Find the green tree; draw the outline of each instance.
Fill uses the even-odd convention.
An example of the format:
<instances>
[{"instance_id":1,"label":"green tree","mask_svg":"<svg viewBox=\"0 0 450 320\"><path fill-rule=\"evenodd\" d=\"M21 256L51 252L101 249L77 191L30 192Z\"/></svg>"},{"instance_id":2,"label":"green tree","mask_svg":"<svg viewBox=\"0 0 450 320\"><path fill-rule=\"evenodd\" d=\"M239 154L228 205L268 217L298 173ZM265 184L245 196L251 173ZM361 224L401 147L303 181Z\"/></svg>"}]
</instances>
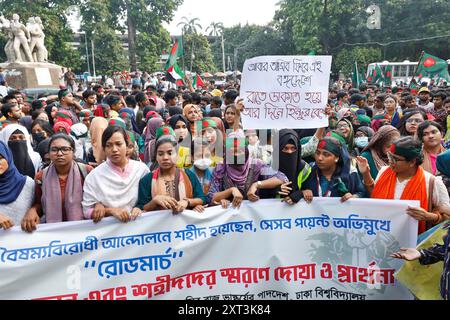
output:
<instances>
[{"instance_id":1,"label":"green tree","mask_svg":"<svg viewBox=\"0 0 450 320\"><path fill-rule=\"evenodd\" d=\"M358 64L359 68L365 67L364 68L366 71L368 64L376 61L380 61L382 57L382 53L379 48L361 47L354 47L350 48L345 48L340 51L337 55L335 59L334 64L336 72L341 72L348 76L351 74L355 60Z\"/></svg>"},{"instance_id":2,"label":"green tree","mask_svg":"<svg viewBox=\"0 0 450 320\"><path fill-rule=\"evenodd\" d=\"M213 22L207 27L206 31L208 34L208 30L210 36L218 37L222 35L223 35L224 27L223 23L221 22Z\"/></svg>"},{"instance_id":3,"label":"green tree","mask_svg":"<svg viewBox=\"0 0 450 320\"><path fill-rule=\"evenodd\" d=\"M85 0L80 6L80 13L82 18L81 25L81 29L87 33L88 46L93 41L94 45L95 57L96 73L101 74L111 73L114 71L121 71L128 68L128 64L120 36L121 35L116 33L111 22L115 18L111 13L109 3L102 0ZM84 52L85 48L80 45L80 52Z\"/></svg>"},{"instance_id":4,"label":"green tree","mask_svg":"<svg viewBox=\"0 0 450 320\"><path fill-rule=\"evenodd\" d=\"M183 34L196 34L198 33L198 29L202 31L202 27L199 22L199 18L195 18L189 19L186 17L182 17L182 21L176 25L179 27L180 25L182 28Z\"/></svg>"},{"instance_id":5,"label":"green tree","mask_svg":"<svg viewBox=\"0 0 450 320\"><path fill-rule=\"evenodd\" d=\"M141 70L144 70L148 72L154 72L162 70L158 64L160 56L161 48L165 48L170 46L170 34L166 30L161 27L159 32L155 34L141 33L137 34L137 54L140 62L139 66Z\"/></svg>"},{"instance_id":6,"label":"green tree","mask_svg":"<svg viewBox=\"0 0 450 320\"><path fill-rule=\"evenodd\" d=\"M184 38L184 51L194 55L194 57L192 60L192 72L200 73L209 72L216 72L216 67L213 60L213 56L211 50L208 40L204 35L194 34L186 34Z\"/></svg>"},{"instance_id":7,"label":"green tree","mask_svg":"<svg viewBox=\"0 0 450 320\"><path fill-rule=\"evenodd\" d=\"M129 0L109 0L112 17L116 18L112 21L114 30L127 31L128 37L128 47L130 67L132 71L136 71L137 67L137 47L142 48L145 44L139 44L138 41L148 41L152 34L158 34L162 27L162 22L170 22L176 9L182 4L183 0L141 0L137 1ZM147 48L146 53L159 56L162 52L155 46L151 46L157 50L150 52ZM127 21L124 27L119 21ZM138 33L145 33L148 35L137 36ZM142 60L142 53L139 54Z\"/></svg>"},{"instance_id":8,"label":"green tree","mask_svg":"<svg viewBox=\"0 0 450 320\"><path fill-rule=\"evenodd\" d=\"M0 0L0 11L7 19L11 19L13 13L19 13L21 21L24 25L30 16L40 16L43 23L45 35L45 45L49 53L49 60L57 64L77 70L81 64L80 54L68 44L73 41L73 34L71 29L67 27L67 18L65 14L67 9L71 6L77 4L79 0ZM3 50L0 50L2 55L1 57L5 59ZM3 44L1 48L4 48L4 41Z\"/></svg>"}]
</instances>

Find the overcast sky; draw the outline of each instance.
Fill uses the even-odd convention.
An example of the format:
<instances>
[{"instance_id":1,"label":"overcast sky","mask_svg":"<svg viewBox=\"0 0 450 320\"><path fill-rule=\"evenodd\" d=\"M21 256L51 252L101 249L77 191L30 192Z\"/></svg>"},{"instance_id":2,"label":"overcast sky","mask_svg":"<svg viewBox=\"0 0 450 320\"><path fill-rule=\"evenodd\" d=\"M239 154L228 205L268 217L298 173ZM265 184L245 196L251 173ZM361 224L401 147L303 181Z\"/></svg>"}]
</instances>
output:
<instances>
[{"instance_id":1,"label":"overcast sky","mask_svg":"<svg viewBox=\"0 0 450 320\"><path fill-rule=\"evenodd\" d=\"M245 23L262 25L271 21L274 15L279 0L184 0L184 3L178 9L170 25L164 25L172 35L181 34L181 28L176 26L184 15L190 19L198 17L203 28L203 34L211 22L222 22L226 28L240 23L244 25Z\"/></svg>"},{"instance_id":2,"label":"overcast sky","mask_svg":"<svg viewBox=\"0 0 450 320\"><path fill-rule=\"evenodd\" d=\"M184 2L177 10L171 23L163 26L169 31L171 35L181 35L181 27L177 27L184 16L190 19L195 18L199 18L203 29L202 33L206 33L206 28L213 22L222 22L225 27L231 27L240 23L245 25L246 23L253 24L262 25L266 24L272 20L275 12L278 7L277 4L280 0L184 0ZM69 17L69 24L74 31L79 30L80 26L80 22L74 17Z\"/></svg>"}]
</instances>

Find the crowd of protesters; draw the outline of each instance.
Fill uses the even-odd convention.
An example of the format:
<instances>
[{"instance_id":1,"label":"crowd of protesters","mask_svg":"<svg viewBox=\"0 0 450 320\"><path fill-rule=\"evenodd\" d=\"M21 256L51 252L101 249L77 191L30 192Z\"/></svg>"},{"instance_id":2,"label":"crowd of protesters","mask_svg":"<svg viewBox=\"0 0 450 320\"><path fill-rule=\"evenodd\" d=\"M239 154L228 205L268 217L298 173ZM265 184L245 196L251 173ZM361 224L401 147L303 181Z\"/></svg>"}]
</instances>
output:
<instances>
[{"instance_id":1,"label":"crowd of protesters","mask_svg":"<svg viewBox=\"0 0 450 320\"><path fill-rule=\"evenodd\" d=\"M404 213L419 221L418 233L420 239L450 217L450 119L450 87L423 83L418 90L401 87L381 87L365 84L353 89L350 84L336 83L330 87L328 102L325 111L329 119L329 127L316 129L242 130L241 113L245 106L239 92L239 85L233 83L196 89L186 79L186 86L171 89L160 81L135 81L124 87L119 77L116 83L90 85L84 90L61 89L56 96L41 96L31 102L19 91L12 91L2 98L0 126L0 228L7 229L19 224L25 232L33 232L39 224L91 219L95 223L110 215L123 222L134 220L143 212L170 210L175 214L187 209L202 213L207 206L240 207L243 200L255 201L266 198L280 198L288 205L293 205L303 199L309 203L317 197L339 197L343 202L353 198L420 200L420 207L411 207ZM448 235L445 244L423 251L408 249L393 253L394 257L430 263L447 259L440 293L448 299L449 272Z\"/></svg>"}]
</instances>

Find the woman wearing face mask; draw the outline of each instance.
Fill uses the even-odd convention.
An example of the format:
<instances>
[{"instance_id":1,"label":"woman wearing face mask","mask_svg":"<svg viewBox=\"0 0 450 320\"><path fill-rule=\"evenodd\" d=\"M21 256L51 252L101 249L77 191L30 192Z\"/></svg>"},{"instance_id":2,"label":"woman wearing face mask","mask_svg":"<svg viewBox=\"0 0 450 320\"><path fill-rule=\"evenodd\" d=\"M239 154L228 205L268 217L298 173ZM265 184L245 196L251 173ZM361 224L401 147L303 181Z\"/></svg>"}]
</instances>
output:
<instances>
[{"instance_id":1,"label":"woman wearing face mask","mask_svg":"<svg viewBox=\"0 0 450 320\"><path fill-rule=\"evenodd\" d=\"M19 224L26 213L31 206L34 198L34 181L29 177L22 175L15 167L12 154L6 144L0 141L0 228L7 229Z\"/></svg>"},{"instance_id":2,"label":"woman wearing face mask","mask_svg":"<svg viewBox=\"0 0 450 320\"><path fill-rule=\"evenodd\" d=\"M34 179L36 172L41 168L41 158L39 154L33 150L30 136L26 128L20 125L14 124L10 124L3 129L0 134L0 140L7 144L13 156L15 166L19 171L22 174Z\"/></svg>"},{"instance_id":3,"label":"woman wearing face mask","mask_svg":"<svg viewBox=\"0 0 450 320\"><path fill-rule=\"evenodd\" d=\"M283 201L290 205L297 203L303 198L302 188L310 176L311 168L301 157L302 151L302 146L299 141L297 133L293 130L288 129L284 129L279 132L279 162L278 160L279 171L285 174L288 178L289 182L282 185L279 194L283 197Z\"/></svg>"},{"instance_id":4,"label":"woman wearing face mask","mask_svg":"<svg viewBox=\"0 0 450 320\"><path fill-rule=\"evenodd\" d=\"M391 146L394 141L400 138L400 134L398 130L392 126L388 125L389 126L384 126L377 132L373 135L369 143L363 150L360 156L366 158L370 167L370 173L372 178L374 179L377 177L379 170L383 167L388 165L388 158L387 154Z\"/></svg>"},{"instance_id":5,"label":"woman wearing face mask","mask_svg":"<svg viewBox=\"0 0 450 320\"><path fill-rule=\"evenodd\" d=\"M352 166L348 152L345 146L335 138L331 137L325 137L319 143L315 155L315 163L312 168L310 179L305 184L303 194L306 201L311 202L314 197L339 197L343 203L352 198L364 198L366 195L366 191L363 185L356 169Z\"/></svg>"},{"instance_id":6,"label":"woman wearing face mask","mask_svg":"<svg viewBox=\"0 0 450 320\"><path fill-rule=\"evenodd\" d=\"M34 203L22 221L22 229L27 232L32 232L36 229L36 225L40 223L40 218L45 215L45 219L46 223L51 223L84 220L81 202L83 195L83 184L86 177L93 168L90 166L75 162L74 154L76 150L75 142L70 136L63 134L57 134L50 138L49 147L49 152L51 163L48 167L37 173L35 179L36 185L35 198Z\"/></svg>"},{"instance_id":7,"label":"woman wearing face mask","mask_svg":"<svg viewBox=\"0 0 450 320\"><path fill-rule=\"evenodd\" d=\"M370 140L374 134L374 132L370 127L366 126L362 126L357 129L355 135L355 140L354 138L356 148L357 150L357 155L360 155L363 150L367 147L370 141Z\"/></svg>"},{"instance_id":8,"label":"woman wearing face mask","mask_svg":"<svg viewBox=\"0 0 450 320\"><path fill-rule=\"evenodd\" d=\"M42 141L52 136L54 133L51 126L49 122L37 119L33 122L31 126L31 130L33 141L34 150L37 151L37 147L41 141Z\"/></svg>"},{"instance_id":9,"label":"woman wearing face mask","mask_svg":"<svg viewBox=\"0 0 450 320\"><path fill-rule=\"evenodd\" d=\"M196 176L200 183L202 187L204 194L207 194L209 190L212 177L212 166L213 162L211 159L211 154L208 141L205 139L200 137L192 141L191 154L193 161L193 165L188 171L192 172Z\"/></svg>"},{"instance_id":10,"label":"woman wearing face mask","mask_svg":"<svg viewBox=\"0 0 450 320\"><path fill-rule=\"evenodd\" d=\"M176 163L177 154L176 147L177 143L175 137L171 135L162 135L156 142L155 148L156 152L156 160L158 164L158 168L151 173L144 176L139 183L139 194L137 206L144 211L170 210L174 213L180 213L186 209L190 209L199 212L204 212L205 197L201 186L198 180L194 174L188 170L177 168Z\"/></svg>"},{"instance_id":11,"label":"woman wearing face mask","mask_svg":"<svg viewBox=\"0 0 450 320\"><path fill-rule=\"evenodd\" d=\"M102 139L102 144L107 160L90 173L85 182L83 190L83 200L82 204L85 218L98 222L105 217L113 216L122 222L126 222L136 219L142 212L136 205L138 198L139 180L146 175L149 171L148 167L144 164L127 158L127 147L129 143L126 131L121 127L115 125L109 127L103 132Z\"/></svg>"},{"instance_id":12,"label":"woman wearing face mask","mask_svg":"<svg viewBox=\"0 0 450 320\"><path fill-rule=\"evenodd\" d=\"M427 115L423 110L419 109L409 109L405 113L397 127L399 129L401 136L416 136L418 128L420 124L427 120Z\"/></svg>"},{"instance_id":13,"label":"woman wearing face mask","mask_svg":"<svg viewBox=\"0 0 450 320\"><path fill-rule=\"evenodd\" d=\"M238 131L229 134L226 140L226 145L227 153L225 159L225 163L217 165L213 172L213 177L209 191L207 195L208 203L216 205L222 205L223 208L227 208L231 203L234 208L240 207L242 201L247 199L254 202L260 199L258 192L259 189L275 189L279 187L284 183L288 182L286 177L283 173L275 171L260 160L250 158L249 151L246 145L244 132Z\"/></svg>"}]
</instances>

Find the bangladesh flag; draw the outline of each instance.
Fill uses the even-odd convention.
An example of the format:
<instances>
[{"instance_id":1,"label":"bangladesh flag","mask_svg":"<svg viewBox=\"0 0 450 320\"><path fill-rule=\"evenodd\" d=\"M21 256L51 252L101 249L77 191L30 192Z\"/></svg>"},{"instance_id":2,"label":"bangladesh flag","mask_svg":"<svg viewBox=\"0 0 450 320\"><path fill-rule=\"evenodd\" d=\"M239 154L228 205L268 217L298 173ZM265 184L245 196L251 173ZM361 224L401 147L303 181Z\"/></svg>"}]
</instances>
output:
<instances>
[{"instance_id":1,"label":"bangladesh flag","mask_svg":"<svg viewBox=\"0 0 450 320\"><path fill-rule=\"evenodd\" d=\"M202 87L206 86L205 85L201 77L197 74L194 79L193 86L195 88Z\"/></svg>"},{"instance_id":2,"label":"bangladesh flag","mask_svg":"<svg viewBox=\"0 0 450 320\"><path fill-rule=\"evenodd\" d=\"M437 77L446 79L449 82L450 78L448 70L448 65L446 61L442 59L424 52L423 51L422 57L419 62L415 74L419 79L423 77L435 78Z\"/></svg>"},{"instance_id":3,"label":"bangladesh flag","mask_svg":"<svg viewBox=\"0 0 450 320\"><path fill-rule=\"evenodd\" d=\"M363 83L365 79L364 80L363 72L360 72L357 62L355 61L352 72L352 84L353 88L357 88Z\"/></svg>"},{"instance_id":4,"label":"bangladesh flag","mask_svg":"<svg viewBox=\"0 0 450 320\"><path fill-rule=\"evenodd\" d=\"M168 59L166 63L165 68L167 70L172 66L176 64L177 60L177 58L183 56L184 54L184 52L182 42L182 38L180 37L178 37L174 44L172 48Z\"/></svg>"},{"instance_id":5,"label":"bangladesh flag","mask_svg":"<svg viewBox=\"0 0 450 320\"><path fill-rule=\"evenodd\" d=\"M371 70L367 78L368 83L373 84L375 84L379 82L383 79L383 74L381 69L379 65L377 64L376 63L375 68L371 69Z\"/></svg>"},{"instance_id":6,"label":"bangladesh flag","mask_svg":"<svg viewBox=\"0 0 450 320\"><path fill-rule=\"evenodd\" d=\"M392 67L391 65L387 65L385 70L383 82L385 87L388 87L392 86Z\"/></svg>"}]
</instances>

